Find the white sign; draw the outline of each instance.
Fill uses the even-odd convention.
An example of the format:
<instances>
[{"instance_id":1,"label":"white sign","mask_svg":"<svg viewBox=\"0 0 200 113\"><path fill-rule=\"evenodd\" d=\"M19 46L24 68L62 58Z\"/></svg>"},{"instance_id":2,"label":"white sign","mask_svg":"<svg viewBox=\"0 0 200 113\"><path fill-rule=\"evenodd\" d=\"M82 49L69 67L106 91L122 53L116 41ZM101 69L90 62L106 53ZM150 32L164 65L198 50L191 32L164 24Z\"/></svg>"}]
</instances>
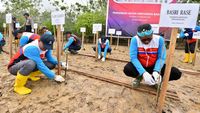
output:
<instances>
[{"instance_id":1,"label":"white sign","mask_svg":"<svg viewBox=\"0 0 200 113\"><path fill-rule=\"evenodd\" d=\"M122 31L116 31L116 35L120 36L121 34L122 36Z\"/></svg>"},{"instance_id":2,"label":"white sign","mask_svg":"<svg viewBox=\"0 0 200 113\"><path fill-rule=\"evenodd\" d=\"M193 38L196 39L200 39L200 31L196 32L193 32Z\"/></svg>"},{"instance_id":3,"label":"white sign","mask_svg":"<svg viewBox=\"0 0 200 113\"><path fill-rule=\"evenodd\" d=\"M153 32L154 33L159 33L159 24L151 24Z\"/></svg>"},{"instance_id":4,"label":"white sign","mask_svg":"<svg viewBox=\"0 0 200 113\"><path fill-rule=\"evenodd\" d=\"M3 28L6 28L6 23L3 23Z\"/></svg>"},{"instance_id":5,"label":"white sign","mask_svg":"<svg viewBox=\"0 0 200 113\"><path fill-rule=\"evenodd\" d=\"M94 34L98 33L93 29L92 32Z\"/></svg>"},{"instance_id":6,"label":"white sign","mask_svg":"<svg viewBox=\"0 0 200 113\"><path fill-rule=\"evenodd\" d=\"M11 24L12 22L12 17L11 13L7 14L6 15L6 22L7 24Z\"/></svg>"},{"instance_id":7,"label":"white sign","mask_svg":"<svg viewBox=\"0 0 200 113\"><path fill-rule=\"evenodd\" d=\"M37 29L38 28L38 24L36 22L34 25L34 29Z\"/></svg>"},{"instance_id":8,"label":"white sign","mask_svg":"<svg viewBox=\"0 0 200 113\"><path fill-rule=\"evenodd\" d=\"M113 29L109 29L108 32L108 34L115 34L115 31L117 30Z\"/></svg>"},{"instance_id":9,"label":"white sign","mask_svg":"<svg viewBox=\"0 0 200 113\"><path fill-rule=\"evenodd\" d=\"M51 15L52 25L61 25L65 24L65 12L63 11L55 11L57 12L52 12Z\"/></svg>"},{"instance_id":10,"label":"white sign","mask_svg":"<svg viewBox=\"0 0 200 113\"><path fill-rule=\"evenodd\" d=\"M20 23L18 21L15 25L16 28L20 28Z\"/></svg>"},{"instance_id":11,"label":"white sign","mask_svg":"<svg viewBox=\"0 0 200 113\"><path fill-rule=\"evenodd\" d=\"M62 24L61 27L61 31L64 32L64 28Z\"/></svg>"},{"instance_id":12,"label":"white sign","mask_svg":"<svg viewBox=\"0 0 200 113\"><path fill-rule=\"evenodd\" d=\"M197 18L199 10L199 4L164 4L163 6L163 3L161 7L160 22L160 27L173 27L190 28L194 28L196 26Z\"/></svg>"},{"instance_id":13,"label":"white sign","mask_svg":"<svg viewBox=\"0 0 200 113\"><path fill-rule=\"evenodd\" d=\"M93 30L96 31L102 31L102 24L93 24Z\"/></svg>"},{"instance_id":14,"label":"white sign","mask_svg":"<svg viewBox=\"0 0 200 113\"><path fill-rule=\"evenodd\" d=\"M82 32L86 32L86 28L85 27L81 27L80 30Z\"/></svg>"}]
</instances>

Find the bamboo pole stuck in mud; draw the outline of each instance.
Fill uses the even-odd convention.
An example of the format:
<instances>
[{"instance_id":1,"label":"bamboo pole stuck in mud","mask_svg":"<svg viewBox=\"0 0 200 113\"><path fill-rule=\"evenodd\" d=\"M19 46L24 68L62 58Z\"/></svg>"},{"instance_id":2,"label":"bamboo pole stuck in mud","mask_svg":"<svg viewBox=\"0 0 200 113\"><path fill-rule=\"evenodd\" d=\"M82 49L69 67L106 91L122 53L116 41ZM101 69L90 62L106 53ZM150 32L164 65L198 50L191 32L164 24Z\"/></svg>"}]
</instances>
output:
<instances>
[{"instance_id":1,"label":"bamboo pole stuck in mud","mask_svg":"<svg viewBox=\"0 0 200 113\"><path fill-rule=\"evenodd\" d=\"M61 42L60 44L61 40L61 25L57 25L57 59L59 63L61 59ZM58 64L58 73L60 76L61 72L61 66L62 65Z\"/></svg>"},{"instance_id":2,"label":"bamboo pole stuck in mud","mask_svg":"<svg viewBox=\"0 0 200 113\"><path fill-rule=\"evenodd\" d=\"M195 45L195 47L194 56L192 60L192 65L195 66L196 59L198 46L198 38Z\"/></svg>"},{"instance_id":3,"label":"bamboo pole stuck in mud","mask_svg":"<svg viewBox=\"0 0 200 113\"><path fill-rule=\"evenodd\" d=\"M98 59L98 42L99 32L97 30L96 35L96 52L95 57L97 61Z\"/></svg>"},{"instance_id":4,"label":"bamboo pole stuck in mud","mask_svg":"<svg viewBox=\"0 0 200 113\"><path fill-rule=\"evenodd\" d=\"M166 63L165 73L164 74L163 81L161 89L159 98L158 102L157 111L158 113L162 113L165 101L165 100L167 89L169 79L172 65L174 60L174 54L176 43L177 38L178 28L173 28L172 30L169 49L167 56Z\"/></svg>"}]
</instances>

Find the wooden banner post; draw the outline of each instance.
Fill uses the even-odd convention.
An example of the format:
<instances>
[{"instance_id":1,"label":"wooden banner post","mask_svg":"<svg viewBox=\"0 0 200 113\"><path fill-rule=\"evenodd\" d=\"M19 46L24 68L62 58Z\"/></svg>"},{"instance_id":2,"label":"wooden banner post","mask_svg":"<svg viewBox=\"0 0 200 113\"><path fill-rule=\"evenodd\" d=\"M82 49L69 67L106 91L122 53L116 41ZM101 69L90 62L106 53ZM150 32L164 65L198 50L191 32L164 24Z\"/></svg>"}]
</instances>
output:
<instances>
[{"instance_id":1,"label":"wooden banner post","mask_svg":"<svg viewBox=\"0 0 200 113\"><path fill-rule=\"evenodd\" d=\"M119 43L119 36L123 35L122 34L122 31L116 31L116 35L118 36L117 39L117 46L116 44L115 50L118 49Z\"/></svg>"},{"instance_id":2,"label":"wooden banner post","mask_svg":"<svg viewBox=\"0 0 200 113\"><path fill-rule=\"evenodd\" d=\"M6 29L6 23L3 23L4 32L4 36L5 38L7 34Z\"/></svg>"},{"instance_id":3,"label":"wooden banner post","mask_svg":"<svg viewBox=\"0 0 200 113\"><path fill-rule=\"evenodd\" d=\"M62 51L62 50L64 43L64 34L63 36L64 32L64 28L62 24L61 29L61 54L62 56L64 51Z\"/></svg>"},{"instance_id":4,"label":"wooden banner post","mask_svg":"<svg viewBox=\"0 0 200 113\"><path fill-rule=\"evenodd\" d=\"M51 15L52 25L57 25L57 38L56 36L57 40L57 46L55 47L57 47L56 51L57 49L57 54L58 68L58 75L61 75L61 67L60 63L61 59L61 50L62 52L61 47L61 25L64 25L65 23L65 12L63 11L54 11L56 12L52 12ZM55 34L55 29L54 32Z\"/></svg>"},{"instance_id":5,"label":"wooden banner post","mask_svg":"<svg viewBox=\"0 0 200 113\"><path fill-rule=\"evenodd\" d=\"M170 78L171 68L173 64L174 59L174 55L176 44L178 29L179 28L194 28L196 25L196 23L198 15L199 8L199 4L162 4L161 6L160 21L159 26L162 27L171 27L172 29L172 31L170 41L169 49L167 54L165 71L164 73L163 80L160 93L157 105L157 111L158 113L162 113L163 111L167 89L169 78ZM185 11L190 11L190 14L186 14ZM182 18L181 20L176 18ZM176 14L174 12L175 10Z\"/></svg>"},{"instance_id":6,"label":"wooden banner post","mask_svg":"<svg viewBox=\"0 0 200 113\"><path fill-rule=\"evenodd\" d=\"M113 34L111 34L110 41L110 45L114 44L113 43Z\"/></svg>"},{"instance_id":7,"label":"wooden banner post","mask_svg":"<svg viewBox=\"0 0 200 113\"><path fill-rule=\"evenodd\" d=\"M193 38L197 38L195 39L197 40L195 46L194 56L192 60L192 65L195 66L197 53L198 47L198 41L199 43L198 39L200 39L200 31L195 32L193 34Z\"/></svg>"},{"instance_id":8,"label":"wooden banner post","mask_svg":"<svg viewBox=\"0 0 200 113\"><path fill-rule=\"evenodd\" d=\"M84 45L84 40L86 29L85 27L81 27L80 30L82 33L82 49L85 50Z\"/></svg>"},{"instance_id":9,"label":"wooden banner post","mask_svg":"<svg viewBox=\"0 0 200 113\"><path fill-rule=\"evenodd\" d=\"M12 54L12 15L13 14L10 13L6 14L6 23L9 24L9 37L8 35L9 39L9 49L10 59L11 59L13 55Z\"/></svg>"},{"instance_id":10,"label":"wooden banner post","mask_svg":"<svg viewBox=\"0 0 200 113\"><path fill-rule=\"evenodd\" d=\"M99 32L102 31L102 24L93 24L93 33L97 32L96 33L96 53L95 51L96 55L95 53L96 60L98 60L98 42L99 36Z\"/></svg>"},{"instance_id":11,"label":"wooden banner post","mask_svg":"<svg viewBox=\"0 0 200 113\"><path fill-rule=\"evenodd\" d=\"M159 98L158 103L158 113L162 113L162 112L164 105L165 98L167 90L168 83L170 75L171 69L174 59L174 54L176 43L177 36L178 30L178 28L173 28L172 31L170 42L169 50L167 55L166 62L166 66L163 80L162 87Z\"/></svg>"},{"instance_id":12,"label":"wooden banner post","mask_svg":"<svg viewBox=\"0 0 200 113\"><path fill-rule=\"evenodd\" d=\"M97 30L96 35L96 54L95 55L97 61L98 59L98 44L99 32Z\"/></svg>"},{"instance_id":13,"label":"wooden banner post","mask_svg":"<svg viewBox=\"0 0 200 113\"><path fill-rule=\"evenodd\" d=\"M111 28L109 29L108 30L108 34L110 34L110 47L113 43L113 33L114 35L116 30L112 28ZM115 49L116 49L116 48L115 47Z\"/></svg>"},{"instance_id":14,"label":"wooden banner post","mask_svg":"<svg viewBox=\"0 0 200 113\"><path fill-rule=\"evenodd\" d=\"M36 22L34 25L34 33L37 34L38 24Z\"/></svg>"},{"instance_id":15,"label":"wooden banner post","mask_svg":"<svg viewBox=\"0 0 200 113\"><path fill-rule=\"evenodd\" d=\"M61 25L57 25L57 59L59 63L61 60L61 44L60 46L61 42ZM60 76L61 72L61 65L58 65L58 73Z\"/></svg>"},{"instance_id":16,"label":"wooden banner post","mask_svg":"<svg viewBox=\"0 0 200 113\"><path fill-rule=\"evenodd\" d=\"M130 47L130 38L128 38L128 47Z\"/></svg>"}]
</instances>

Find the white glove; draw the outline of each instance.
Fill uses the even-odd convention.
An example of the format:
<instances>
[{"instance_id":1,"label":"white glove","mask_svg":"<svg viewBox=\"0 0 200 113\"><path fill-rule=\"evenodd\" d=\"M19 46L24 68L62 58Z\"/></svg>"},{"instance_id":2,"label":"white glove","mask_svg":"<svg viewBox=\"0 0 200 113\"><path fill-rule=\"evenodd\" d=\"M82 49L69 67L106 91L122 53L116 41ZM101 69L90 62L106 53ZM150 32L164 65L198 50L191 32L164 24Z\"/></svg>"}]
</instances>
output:
<instances>
[{"instance_id":1,"label":"white glove","mask_svg":"<svg viewBox=\"0 0 200 113\"><path fill-rule=\"evenodd\" d=\"M156 83L157 84L158 84L162 81L162 77L161 76L158 72L154 71L152 75L153 76Z\"/></svg>"},{"instance_id":2,"label":"white glove","mask_svg":"<svg viewBox=\"0 0 200 113\"><path fill-rule=\"evenodd\" d=\"M64 62L61 62L61 66L64 68L68 69L68 63Z\"/></svg>"},{"instance_id":3,"label":"white glove","mask_svg":"<svg viewBox=\"0 0 200 113\"><path fill-rule=\"evenodd\" d=\"M152 75L147 72L146 71L143 75L144 80L145 84L151 85L155 85L156 84L152 76Z\"/></svg>"},{"instance_id":4,"label":"white glove","mask_svg":"<svg viewBox=\"0 0 200 113\"><path fill-rule=\"evenodd\" d=\"M184 34L186 37L190 35L187 33Z\"/></svg>"},{"instance_id":5,"label":"white glove","mask_svg":"<svg viewBox=\"0 0 200 113\"><path fill-rule=\"evenodd\" d=\"M55 75L55 76L54 80L58 82L62 82L66 80L61 76L59 75Z\"/></svg>"}]
</instances>

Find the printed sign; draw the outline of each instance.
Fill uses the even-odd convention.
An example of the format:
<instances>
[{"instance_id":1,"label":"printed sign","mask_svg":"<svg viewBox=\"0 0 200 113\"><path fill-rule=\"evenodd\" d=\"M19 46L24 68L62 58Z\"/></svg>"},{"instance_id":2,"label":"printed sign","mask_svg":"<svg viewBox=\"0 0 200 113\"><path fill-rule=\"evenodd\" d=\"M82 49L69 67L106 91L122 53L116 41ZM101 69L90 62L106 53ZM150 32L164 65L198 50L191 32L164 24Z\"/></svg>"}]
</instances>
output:
<instances>
[{"instance_id":1,"label":"printed sign","mask_svg":"<svg viewBox=\"0 0 200 113\"><path fill-rule=\"evenodd\" d=\"M86 32L86 28L85 27L81 27L80 30L82 32Z\"/></svg>"},{"instance_id":2,"label":"printed sign","mask_svg":"<svg viewBox=\"0 0 200 113\"><path fill-rule=\"evenodd\" d=\"M102 24L93 24L93 30L96 31L102 31Z\"/></svg>"},{"instance_id":3,"label":"printed sign","mask_svg":"<svg viewBox=\"0 0 200 113\"><path fill-rule=\"evenodd\" d=\"M115 34L115 29L109 29L108 32L110 34Z\"/></svg>"},{"instance_id":4,"label":"printed sign","mask_svg":"<svg viewBox=\"0 0 200 113\"><path fill-rule=\"evenodd\" d=\"M12 17L11 13L7 14L6 15L6 22L7 24L11 24L12 22Z\"/></svg>"},{"instance_id":5,"label":"printed sign","mask_svg":"<svg viewBox=\"0 0 200 113\"><path fill-rule=\"evenodd\" d=\"M116 31L116 35L120 36L121 34L122 36L122 31Z\"/></svg>"},{"instance_id":6,"label":"printed sign","mask_svg":"<svg viewBox=\"0 0 200 113\"><path fill-rule=\"evenodd\" d=\"M190 28L194 28L196 26L197 18L199 10L199 4L166 4L162 5L161 9L160 26L161 27L173 27Z\"/></svg>"},{"instance_id":7,"label":"printed sign","mask_svg":"<svg viewBox=\"0 0 200 113\"><path fill-rule=\"evenodd\" d=\"M52 25L61 25L65 24L65 12L63 11L55 11L57 12L52 12L51 15Z\"/></svg>"}]
</instances>

